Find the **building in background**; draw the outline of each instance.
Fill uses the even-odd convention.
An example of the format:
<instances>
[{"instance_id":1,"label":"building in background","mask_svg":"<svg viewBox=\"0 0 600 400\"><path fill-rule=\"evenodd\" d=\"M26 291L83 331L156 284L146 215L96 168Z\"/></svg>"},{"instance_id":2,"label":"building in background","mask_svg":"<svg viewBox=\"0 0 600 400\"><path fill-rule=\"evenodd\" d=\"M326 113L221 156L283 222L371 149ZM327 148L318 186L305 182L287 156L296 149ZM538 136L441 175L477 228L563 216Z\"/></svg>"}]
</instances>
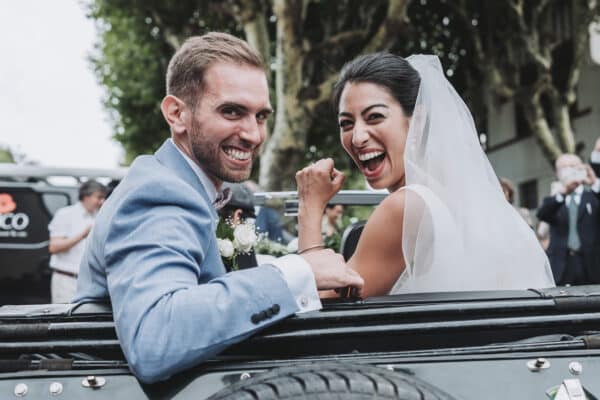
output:
<instances>
[{"instance_id":1,"label":"building in background","mask_svg":"<svg viewBox=\"0 0 600 400\"><path fill-rule=\"evenodd\" d=\"M487 131L485 139L486 152L498 176L506 177L516 184L515 205L532 209L538 207L542 198L550 193L552 183L555 179L554 168L544 156L529 128L521 111L512 101L499 105L490 97L488 104ZM577 102L571 111L572 123L580 156L587 162L596 140L600 135L600 24L593 23L590 27L589 51L581 64Z\"/></svg>"}]
</instances>

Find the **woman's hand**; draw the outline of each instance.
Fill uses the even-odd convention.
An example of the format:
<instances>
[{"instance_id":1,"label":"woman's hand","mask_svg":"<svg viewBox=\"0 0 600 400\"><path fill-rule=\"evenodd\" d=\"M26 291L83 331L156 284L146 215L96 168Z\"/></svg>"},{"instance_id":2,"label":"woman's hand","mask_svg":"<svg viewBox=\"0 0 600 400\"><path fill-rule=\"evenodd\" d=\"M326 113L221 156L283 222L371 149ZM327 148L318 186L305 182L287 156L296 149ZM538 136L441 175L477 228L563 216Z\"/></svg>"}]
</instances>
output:
<instances>
[{"instance_id":1,"label":"woman's hand","mask_svg":"<svg viewBox=\"0 0 600 400\"><path fill-rule=\"evenodd\" d=\"M303 250L311 247L323 245L323 240L321 234L321 221L323 213L328 202L341 188L345 178L343 174L334 168L334 164L332 158L320 160L313 164L304 168L296 173L296 180L298 188L299 207L298 210L298 249Z\"/></svg>"},{"instance_id":2,"label":"woman's hand","mask_svg":"<svg viewBox=\"0 0 600 400\"><path fill-rule=\"evenodd\" d=\"M343 173L335 169L333 160L330 158L322 159L304 168L296 173L296 181L298 189L299 207L312 213L319 213L319 219L328 202L341 188L344 182L345 178Z\"/></svg>"}]
</instances>

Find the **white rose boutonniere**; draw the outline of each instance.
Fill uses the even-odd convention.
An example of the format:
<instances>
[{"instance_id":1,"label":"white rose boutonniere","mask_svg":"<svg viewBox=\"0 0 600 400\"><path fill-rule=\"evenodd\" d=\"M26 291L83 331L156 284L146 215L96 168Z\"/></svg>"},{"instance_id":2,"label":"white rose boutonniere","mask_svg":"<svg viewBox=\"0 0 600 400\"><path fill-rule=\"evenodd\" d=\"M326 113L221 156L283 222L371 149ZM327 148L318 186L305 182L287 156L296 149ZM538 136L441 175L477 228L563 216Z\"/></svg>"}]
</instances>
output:
<instances>
[{"instance_id":1,"label":"white rose boutonniere","mask_svg":"<svg viewBox=\"0 0 600 400\"><path fill-rule=\"evenodd\" d=\"M236 226L233 233L234 239L233 243L235 248L244 253L250 252L257 241L257 237L254 225L249 223L245 223Z\"/></svg>"},{"instance_id":2,"label":"white rose boutonniere","mask_svg":"<svg viewBox=\"0 0 600 400\"><path fill-rule=\"evenodd\" d=\"M241 254L246 254L252 251L258 240L254 224L246 222L235 225L230 220L220 219L218 224L216 233L217 237L217 243L222 260L228 270L238 270L237 256Z\"/></svg>"},{"instance_id":3,"label":"white rose boutonniere","mask_svg":"<svg viewBox=\"0 0 600 400\"><path fill-rule=\"evenodd\" d=\"M218 238L217 241L218 246L221 257L227 258L231 258L234 254L234 245L231 240L227 239L222 239Z\"/></svg>"}]
</instances>

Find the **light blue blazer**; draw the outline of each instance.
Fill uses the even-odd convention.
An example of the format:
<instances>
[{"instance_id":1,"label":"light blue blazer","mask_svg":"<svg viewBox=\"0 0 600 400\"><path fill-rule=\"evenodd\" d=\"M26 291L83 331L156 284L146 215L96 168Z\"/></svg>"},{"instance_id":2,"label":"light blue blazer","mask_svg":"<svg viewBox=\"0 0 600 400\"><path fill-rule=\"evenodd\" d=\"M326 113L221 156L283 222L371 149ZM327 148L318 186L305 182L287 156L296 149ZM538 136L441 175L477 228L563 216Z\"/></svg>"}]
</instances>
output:
<instances>
[{"instance_id":1,"label":"light blue blazer","mask_svg":"<svg viewBox=\"0 0 600 400\"><path fill-rule=\"evenodd\" d=\"M97 216L81 265L75 302L111 300L118 338L131 369L141 381L149 383L165 379L177 372L197 364L261 329L298 311L295 300L280 272L274 266L266 265L227 274L220 257L215 236L217 215L201 182L171 141L166 141L153 156L140 156L133 162L128 173L103 206Z\"/></svg>"}]
</instances>

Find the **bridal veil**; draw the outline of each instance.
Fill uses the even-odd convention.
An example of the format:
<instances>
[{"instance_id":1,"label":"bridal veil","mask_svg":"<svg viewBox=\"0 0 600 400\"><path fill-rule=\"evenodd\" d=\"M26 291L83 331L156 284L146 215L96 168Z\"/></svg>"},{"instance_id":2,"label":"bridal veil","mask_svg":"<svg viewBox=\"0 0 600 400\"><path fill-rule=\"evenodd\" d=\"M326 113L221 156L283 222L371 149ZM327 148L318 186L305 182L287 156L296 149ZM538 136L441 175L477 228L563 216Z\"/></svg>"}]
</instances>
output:
<instances>
[{"instance_id":1,"label":"bridal veil","mask_svg":"<svg viewBox=\"0 0 600 400\"><path fill-rule=\"evenodd\" d=\"M471 113L444 75L439 58L427 55L414 55L407 59L420 75L421 83L410 125L404 156L406 179L406 204L403 229L403 251L406 268L390 293L437 291L490 290L540 288L555 286L548 260L532 230L504 197L498 179L480 145Z\"/></svg>"}]
</instances>

